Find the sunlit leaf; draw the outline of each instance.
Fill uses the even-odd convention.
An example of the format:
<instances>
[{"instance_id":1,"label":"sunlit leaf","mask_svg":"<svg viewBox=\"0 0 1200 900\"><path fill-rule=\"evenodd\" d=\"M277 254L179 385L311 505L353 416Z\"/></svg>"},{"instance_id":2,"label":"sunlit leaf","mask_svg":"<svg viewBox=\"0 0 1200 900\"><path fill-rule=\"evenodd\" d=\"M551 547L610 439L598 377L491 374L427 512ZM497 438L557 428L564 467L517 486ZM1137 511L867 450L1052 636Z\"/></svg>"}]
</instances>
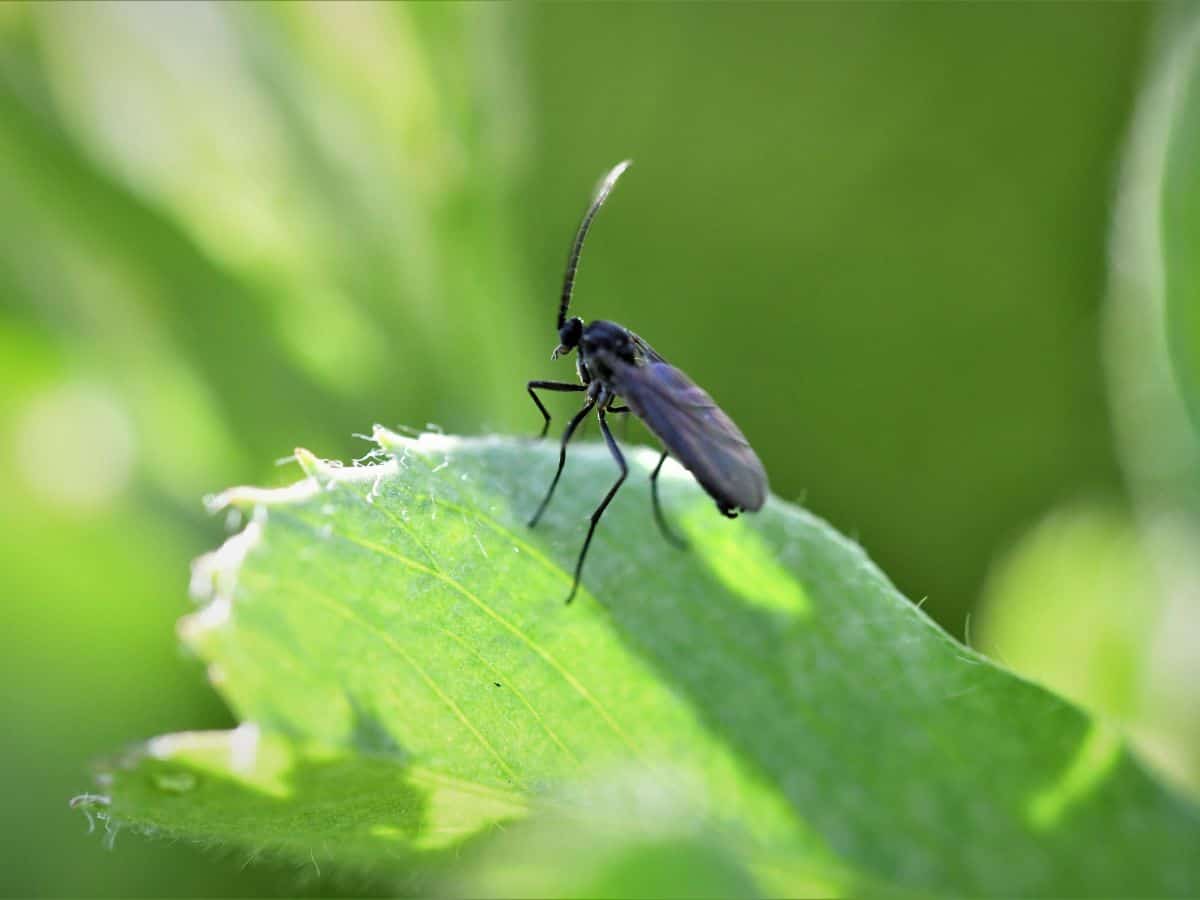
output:
<instances>
[{"instance_id":1,"label":"sunlit leaf","mask_svg":"<svg viewBox=\"0 0 1200 900\"><path fill-rule=\"evenodd\" d=\"M644 477L655 455L637 450L631 480L601 523L577 603L563 605L588 513L615 474L603 447L575 447L559 494L538 531L523 525L553 471L556 449L527 442L398 436L379 429L376 465L342 469L298 452L308 478L279 492L237 488L213 502L246 510L249 526L195 568L193 583L207 604L181 626L185 640L208 664L212 680L245 725L232 735L160 738L115 774L104 815L168 834L403 874L530 817L565 816L585 829L600 814L639 823L641 794L616 807L580 801L572 786L635 770L685 809L694 839L716 841L774 893L819 883L851 889L856 882L944 894L1189 893L1200 883L1200 815L1150 780L1117 737L1053 695L1007 674L948 637L891 586L859 548L798 508L774 499L762 513L729 523L681 470L671 468L663 491L668 514L689 537L690 552L675 551L655 532Z\"/></svg>"}]
</instances>

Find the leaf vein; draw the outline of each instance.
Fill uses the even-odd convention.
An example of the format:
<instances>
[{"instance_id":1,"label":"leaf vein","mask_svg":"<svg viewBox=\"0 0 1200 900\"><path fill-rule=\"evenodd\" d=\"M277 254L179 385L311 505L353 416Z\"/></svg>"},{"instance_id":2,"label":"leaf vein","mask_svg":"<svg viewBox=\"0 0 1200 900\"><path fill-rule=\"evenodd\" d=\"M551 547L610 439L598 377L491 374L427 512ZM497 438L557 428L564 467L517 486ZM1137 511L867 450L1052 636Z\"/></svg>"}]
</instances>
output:
<instances>
[{"instance_id":1,"label":"leaf vein","mask_svg":"<svg viewBox=\"0 0 1200 900\"><path fill-rule=\"evenodd\" d=\"M402 644L385 631L357 614L343 602L306 584L292 583L291 587L309 595L342 617L362 627L382 641L401 656L418 675L430 690L444 703L490 754L505 774L514 782L522 781L486 737L477 729L454 699L444 692L434 679L425 670L404 648Z\"/></svg>"},{"instance_id":2,"label":"leaf vein","mask_svg":"<svg viewBox=\"0 0 1200 900\"><path fill-rule=\"evenodd\" d=\"M458 643L491 671L506 681L514 694L527 709L554 744L568 756L574 764L578 764L579 759L541 715L516 684L507 674L499 670L468 643L455 633L439 626L439 630L448 637ZM445 574L434 555L407 522L390 511L366 500L366 497L355 492L371 509L382 515L406 533L424 553L435 570L440 573ZM468 518L466 509L461 509L464 519ZM435 503L440 502L430 494L429 499ZM453 509L453 504L441 504Z\"/></svg>"},{"instance_id":3,"label":"leaf vein","mask_svg":"<svg viewBox=\"0 0 1200 900\"><path fill-rule=\"evenodd\" d=\"M565 680L598 715L631 752L637 754L636 745L608 711L577 677L572 673L547 650L467 588L447 573L434 569L367 539L343 530L334 530L331 534L441 581L466 598L481 611L514 635ZM290 515L310 526L313 522L293 511L289 511Z\"/></svg>"}]
</instances>

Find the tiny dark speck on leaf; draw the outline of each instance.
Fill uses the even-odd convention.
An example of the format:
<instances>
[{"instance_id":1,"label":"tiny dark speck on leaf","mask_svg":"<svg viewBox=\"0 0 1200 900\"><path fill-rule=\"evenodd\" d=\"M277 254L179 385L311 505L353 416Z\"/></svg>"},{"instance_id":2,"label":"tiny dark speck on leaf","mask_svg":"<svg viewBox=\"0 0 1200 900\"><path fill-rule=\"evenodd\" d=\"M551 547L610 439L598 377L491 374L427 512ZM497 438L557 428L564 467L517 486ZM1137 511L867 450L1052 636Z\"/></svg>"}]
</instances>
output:
<instances>
[{"instance_id":1,"label":"tiny dark speck on leaf","mask_svg":"<svg viewBox=\"0 0 1200 900\"><path fill-rule=\"evenodd\" d=\"M500 684L502 683L497 682L493 682L494 686L499 687L503 686Z\"/></svg>"}]
</instances>

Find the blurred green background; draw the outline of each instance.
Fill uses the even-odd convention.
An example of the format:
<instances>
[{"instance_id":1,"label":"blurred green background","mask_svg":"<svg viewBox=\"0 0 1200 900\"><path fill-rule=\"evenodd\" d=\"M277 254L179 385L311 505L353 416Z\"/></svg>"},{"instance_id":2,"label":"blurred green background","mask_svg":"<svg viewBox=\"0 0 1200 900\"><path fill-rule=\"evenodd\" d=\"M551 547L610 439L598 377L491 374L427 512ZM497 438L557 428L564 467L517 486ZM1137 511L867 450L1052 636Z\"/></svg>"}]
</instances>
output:
<instances>
[{"instance_id":1,"label":"blurred green background","mask_svg":"<svg viewBox=\"0 0 1200 900\"><path fill-rule=\"evenodd\" d=\"M1115 231L1122 183L1156 176L1152 164L1122 170L1140 93L1153 84L1185 15L1142 4L489 7L469 6L0 3L0 458L6 472L0 566L0 688L8 736L0 748L0 791L8 799L0 887L12 895L186 895L294 892L298 877L123 834L110 852L66 801L89 786L89 761L142 736L230 722L196 665L177 650L173 623L187 608L188 561L221 541L227 524L205 516L199 498L235 482L286 483L297 471L274 463L302 445L325 457L353 458L373 423L535 434L540 420L523 389L527 378L572 378L571 363L548 361L565 248L597 177L622 157L636 161L594 228L578 281L576 313L626 323L711 391L756 444L779 496L797 500L859 540L900 587L952 632L1126 724L1171 779L1200 783L1200 724L1181 646L1160 654L1163 630L1195 635L1200 613L1169 600L1195 586L1186 572L1164 593L1160 548L1187 544L1138 499L1146 471L1165 497L1156 428L1170 429L1186 470L1195 446L1168 398L1149 425L1120 416L1143 408L1142 375L1165 397L1153 312L1117 301L1146 287L1109 271L1113 259L1144 259L1137 204Z\"/></svg>"}]
</instances>

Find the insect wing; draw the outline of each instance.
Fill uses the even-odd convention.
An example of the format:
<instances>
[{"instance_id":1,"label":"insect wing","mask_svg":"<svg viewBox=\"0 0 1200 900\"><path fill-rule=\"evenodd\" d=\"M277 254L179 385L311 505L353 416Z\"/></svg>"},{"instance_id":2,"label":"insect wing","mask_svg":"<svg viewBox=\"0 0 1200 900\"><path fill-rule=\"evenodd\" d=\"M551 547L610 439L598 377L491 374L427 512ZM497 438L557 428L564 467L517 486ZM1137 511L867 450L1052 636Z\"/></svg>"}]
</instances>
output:
<instances>
[{"instance_id":1,"label":"insect wing","mask_svg":"<svg viewBox=\"0 0 1200 900\"><path fill-rule=\"evenodd\" d=\"M767 480L762 463L736 424L720 409L709 395L678 369L664 362L653 362L648 365L636 366L618 362L613 368L613 386L630 407L661 440L669 452L695 476L703 488L725 509L759 510L765 501Z\"/></svg>"},{"instance_id":2,"label":"insect wing","mask_svg":"<svg viewBox=\"0 0 1200 900\"><path fill-rule=\"evenodd\" d=\"M665 359L650 345L638 335L630 331L625 331L629 339L635 347L638 356L645 363L666 363ZM684 380L693 385L687 378L683 376Z\"/></svg>"}]
</instances>

